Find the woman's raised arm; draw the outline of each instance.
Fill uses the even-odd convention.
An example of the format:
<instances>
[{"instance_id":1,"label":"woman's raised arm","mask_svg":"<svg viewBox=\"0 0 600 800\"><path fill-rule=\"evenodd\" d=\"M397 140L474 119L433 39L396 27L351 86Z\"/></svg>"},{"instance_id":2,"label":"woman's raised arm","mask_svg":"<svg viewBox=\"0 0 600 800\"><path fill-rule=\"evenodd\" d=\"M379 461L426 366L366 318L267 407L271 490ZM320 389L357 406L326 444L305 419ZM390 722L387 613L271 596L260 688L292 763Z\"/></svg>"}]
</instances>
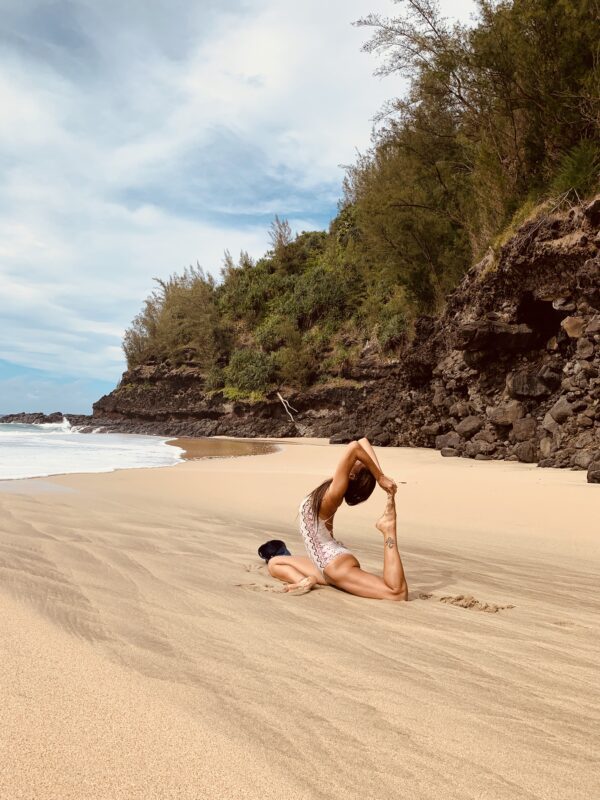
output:
<instances>
[{"instance_id":1,"label":"woman's raised arm","mask_svg":"<svg viewBox=\"0 0 600 800\"><path fill-rule=\"evenodd\" d=\"M351 471L357 461L361 462L371 473L382 488L389 493L395 490L396 484L384 475L377 462L357 440L348 444L335 470L332 482L324 497L321 506L321 517L328 518L334 514L341 504L349 484Z\"/></svg>"},{"instance_id":2,"label":"woman's raised arm","mask_svg":"<svg viewBox=\"0 0 600 800\"><path fill-rule=\"evenodd\" d=\"M369 441L366 437L361 438L357 441L363 448L371 457L377 466L381 471L381 467L378 460L376 455L374 449Z\"/></svg>"}]
</instances>

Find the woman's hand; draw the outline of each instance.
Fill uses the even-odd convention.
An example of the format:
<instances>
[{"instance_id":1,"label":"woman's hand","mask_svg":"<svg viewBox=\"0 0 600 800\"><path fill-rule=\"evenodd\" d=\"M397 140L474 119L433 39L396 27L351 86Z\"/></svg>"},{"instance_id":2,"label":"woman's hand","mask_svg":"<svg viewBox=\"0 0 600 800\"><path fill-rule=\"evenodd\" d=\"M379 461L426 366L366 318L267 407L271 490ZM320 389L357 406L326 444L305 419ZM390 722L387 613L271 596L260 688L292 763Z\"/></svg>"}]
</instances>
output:
<instances>
[{"instance_id":1,"label":"woman's hand","mask_svg":"<svg viewBox=\"0 0 600 800\"><path fill-rule=\"evenodd\" d=\"M383 489L389 494L395 494L397 488L397 484L390 478L389 478L382 473L378 480L379 486Z\"/></svg>"}]
</instances>

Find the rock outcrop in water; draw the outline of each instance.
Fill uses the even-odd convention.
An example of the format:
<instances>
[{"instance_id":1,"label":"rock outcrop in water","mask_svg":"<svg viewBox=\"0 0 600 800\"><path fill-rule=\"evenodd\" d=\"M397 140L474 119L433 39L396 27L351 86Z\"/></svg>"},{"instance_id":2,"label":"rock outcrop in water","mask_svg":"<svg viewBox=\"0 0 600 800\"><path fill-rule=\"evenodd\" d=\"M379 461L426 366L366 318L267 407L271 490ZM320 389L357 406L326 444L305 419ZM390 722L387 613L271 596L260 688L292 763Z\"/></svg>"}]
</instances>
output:
<instances>
[{"instance_id":1,"label":"rock outcrop in water","mask_svg":"<svg viewBox=\"0 0 600 800\"><path fill-rule=\"evenodd\" d=\"M600 480L600 197L584 206L538 218L525 224L497 255L491 253L470 270L448 301L442 317L418 319L414 339L396 361L383 361L374 347L366 346L359 362L348 370L339 386L316 385L302 392L280 389L292 409L292 419L275 392L259 402L229 401L221 393L206 393L201 372L191 367L172 368L167 364L147 364L125 373L118 388L94 404L94 424L116 425L138 432L158 432L170 435L325 436L338 443L366 433L376 444L436 447L443 455L487 459L507 459L549 466L588 469L590 482Z\"/></svg>"},{"instance_id":2,"label":"rock outcrop in water","mask_svg":"<svg viewBox=\"0 0 600 800\"><path fill-rule=\"evenodd\" d=\"M0 416L0 423L40 424L61 424L65 415L61 412L54 412L50 414L46 414L42 412L23 412Z\"/></svg>"}]
</instances>

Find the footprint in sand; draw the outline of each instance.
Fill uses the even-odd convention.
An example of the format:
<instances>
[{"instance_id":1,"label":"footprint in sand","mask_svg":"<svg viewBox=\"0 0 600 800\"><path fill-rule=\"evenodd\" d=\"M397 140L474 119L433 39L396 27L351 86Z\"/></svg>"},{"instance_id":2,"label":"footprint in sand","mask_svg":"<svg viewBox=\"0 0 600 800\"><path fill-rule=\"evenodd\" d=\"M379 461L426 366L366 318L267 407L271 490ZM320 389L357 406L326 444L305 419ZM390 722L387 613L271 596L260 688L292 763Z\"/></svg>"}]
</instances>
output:
<instances>
[{"instance_id":1,"label":"footprint in sand","mask_svg":"<svg viewBox=\"0 0 600 800\"><path fill-rule=\"evenodd\" d=\"M457 606L468 609L473 609L489 613L497 613L500 611L514 608L516 606L508 604L506 605L501 605L480 601L470 595L445 596L436 598L431 594L423 594L419 594L419 599L436 599L440 602Z\"/></svg>"},{"instance_id":2,"label":"footprint in sand","mask_svg":"<svg viewBox=\"0 0 600 800\"><path fill-rule=\"evenodd\" d=\"M310 583L308 579L304 579L294 588L289 590L282 584L260 584L256 583L236 584L235 585L246 590L261 592L269 592L293 596L302 595L310 592L313 587Z\"/></svg>"},{"instance_id":3,"label":"footprint in sand","mask_svg":"<svg viewBox=\"0 0 600 800\"><path fill-rule=\"evenodd\" d=\"M252 573L263 572L267 569L266 565L262 564L254 564L250 563L245 565L244 566L245 571Z\"/></svg>"},{"instance_id":4,"label":"footprint in sand","mask_svg":"<svg viewBox=\"0 0 600 800\"><path fill-rule=\"evenodd\" d=\"M261 592L284 593L283 585L264 584L254 583L239 583L234 586L250 591Z\"/></svg>"}]
</instances>

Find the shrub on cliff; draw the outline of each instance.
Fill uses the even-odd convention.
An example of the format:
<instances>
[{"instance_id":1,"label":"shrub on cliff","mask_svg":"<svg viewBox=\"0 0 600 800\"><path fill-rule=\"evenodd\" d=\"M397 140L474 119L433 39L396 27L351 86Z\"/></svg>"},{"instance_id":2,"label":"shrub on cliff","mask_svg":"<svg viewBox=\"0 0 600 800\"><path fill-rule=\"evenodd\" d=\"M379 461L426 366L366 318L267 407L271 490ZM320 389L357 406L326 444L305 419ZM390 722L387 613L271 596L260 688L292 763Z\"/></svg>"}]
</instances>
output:
<instances>
[{"instance_id":1,"label":"shrub on cliff","mask_svg":"<svg viewBox=\"0 0 600 800\"><path fill-rule=\"evenodd\" d=\"M156 280L158 287L146 300L143 308L125 334L123 345L129 369L136 366L151 358L160 361L168 361L172 364L193 363L201 367L207 367L213 364L218 353L226 349L226 332L221 324L215 301L215 286L213 278L205 275L201 268L187 268L182 275L173 275L166 280Z\"/></svg>"},{"instance_id":2,"label":"shrub on cliff","mask_svg":"<svg viewBox=\"0 0 600 800\"><path fill-rule=\"evenodd\" d=\"M227 385L244 392L249 392L265 391L273 380L275 371L271 357L260 351L247 348L235 350L224 372Z\"/></svg>"},{"instance_id":3,"label":"shrub on cliff","mask_svg":"<svg viewBox=\"0 0 600 800\"><path fill-rule=\"evenodd\" d=\"M574 193L575 199L579 195L583 196L599 184L600 172L600 147L598 143L585 139L562 156L551 186L552 191L557 195L569 192Z\"/></svg>"},{"instance_id":4,"label":"shrub on cliff","mask_svg":"<svg viewBox=\"0 0 600 800\"><path fill-rule=\"evenodd\" d=\"M280 306L281 311L288 319L292 319L299 329L307 330L318 321L330 320L339 320L343 318L347 309L348 301L348 290L346 276L341 272L332 270L322 265L317 265L299 274L293 288L282 300Z\"/></svg>"}]
</instances>

